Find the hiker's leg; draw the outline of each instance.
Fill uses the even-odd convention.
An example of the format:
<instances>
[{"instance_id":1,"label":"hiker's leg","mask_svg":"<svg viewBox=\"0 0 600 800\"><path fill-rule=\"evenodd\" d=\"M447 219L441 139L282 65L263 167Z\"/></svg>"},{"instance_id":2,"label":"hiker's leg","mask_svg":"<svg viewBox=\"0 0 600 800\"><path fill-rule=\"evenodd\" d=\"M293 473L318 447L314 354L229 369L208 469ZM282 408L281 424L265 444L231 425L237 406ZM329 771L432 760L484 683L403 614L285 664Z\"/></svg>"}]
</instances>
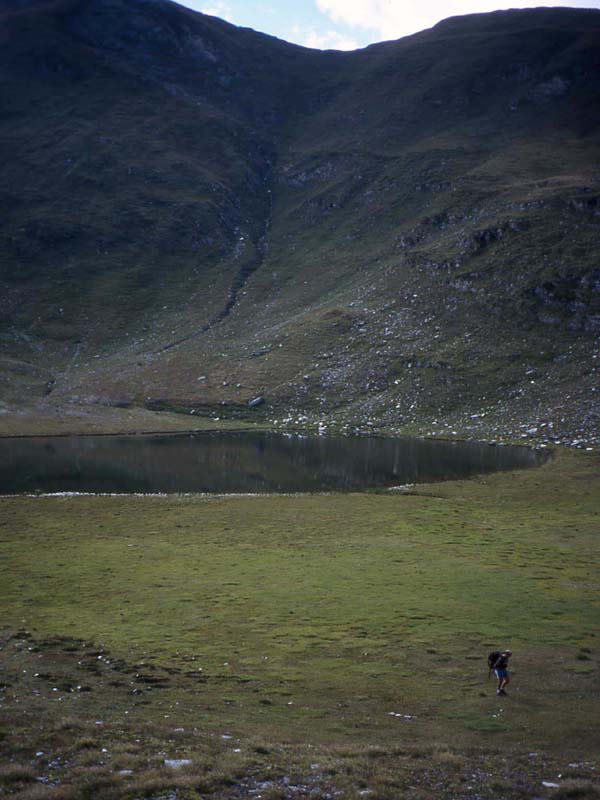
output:
<instances>
[{"instance_id":1,"label":"hiker's leg","mask_svg":"<svg viewBox=\"0 0 600 800\"><path fill-rule=\"evenodd\" d=\"M501 694L505 693L504 690L505 685L508 683L508 672L504 669L497 669L496 674L498 678L497 694Z\"/></svg>"}]
</instances>

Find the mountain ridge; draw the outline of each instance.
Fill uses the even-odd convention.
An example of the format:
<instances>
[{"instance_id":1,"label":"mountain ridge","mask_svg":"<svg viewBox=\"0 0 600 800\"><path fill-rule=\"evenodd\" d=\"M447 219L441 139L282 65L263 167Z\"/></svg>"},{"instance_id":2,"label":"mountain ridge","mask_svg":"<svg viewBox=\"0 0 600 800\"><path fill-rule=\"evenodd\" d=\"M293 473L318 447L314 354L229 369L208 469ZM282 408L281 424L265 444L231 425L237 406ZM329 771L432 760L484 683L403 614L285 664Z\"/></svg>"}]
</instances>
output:
<instances>
[{"instance_id":1,"label":"mountain ridge","mask_svg":"<svg viewBox=\"0 0 600 800\"><path fill-rule=\"evenodd\" d=\"M120 403L221 415L248 415L247 400L265 395L260 413L271 419L404 430L518 433L548 425L590 442L598 418L594 390L600 310L600 273L597 261L600 104L600 12L563 9L500 12L446 20L426 32L349 53L311 51L162 1L64 0L48 4L34 1L1 22L10 43L1 60L6 118L1 128L7 188L2 195L1 399L11 406L33 394L42 403Z\"/></svg>"}]
</instances>

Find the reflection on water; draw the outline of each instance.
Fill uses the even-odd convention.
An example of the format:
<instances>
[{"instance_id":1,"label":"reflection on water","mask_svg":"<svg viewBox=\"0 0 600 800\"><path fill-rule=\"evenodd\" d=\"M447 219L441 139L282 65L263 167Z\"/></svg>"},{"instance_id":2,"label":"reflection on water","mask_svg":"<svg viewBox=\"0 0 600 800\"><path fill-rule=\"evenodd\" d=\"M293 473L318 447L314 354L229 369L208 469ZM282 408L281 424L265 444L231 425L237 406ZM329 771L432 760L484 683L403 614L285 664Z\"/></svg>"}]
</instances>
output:
<instances>
[{"instance_id":1,"label":"reflection on water","mask_svg":"<svg viewBox=\"0 0 600 800\"><path fill-rule=\"evenodd\" d=\"M45 492L215 492L308 492L328 490L350 491L383 486L444 480L499 470L535 466L545 461L545 454L523 447L493 447L475 442L441 442L418 439L387 439L372 437L336 437L278 433L219 432L161 436L76 436L65 438L44 438L0 439L0 493Z\"/></svg>"},{"instance_id":2,"label":"reflection on water","mask_svg":"<svg viewBox=\"0 0 600 800\"><path fill-rule=\"evenodd\" d=\"M325 437L263 432L221 432L195 434L148 436L98 436L55 438L25 438L0 440L0 493L49 492L204 492L225 493L248 492L306 492L326 490L353 490L467 477L474 474L539 465L547 457L542 453L522 447L495 447L473 442L440 442L416 439L390 439L371 437Z\"/></svg>"}]
</instances>

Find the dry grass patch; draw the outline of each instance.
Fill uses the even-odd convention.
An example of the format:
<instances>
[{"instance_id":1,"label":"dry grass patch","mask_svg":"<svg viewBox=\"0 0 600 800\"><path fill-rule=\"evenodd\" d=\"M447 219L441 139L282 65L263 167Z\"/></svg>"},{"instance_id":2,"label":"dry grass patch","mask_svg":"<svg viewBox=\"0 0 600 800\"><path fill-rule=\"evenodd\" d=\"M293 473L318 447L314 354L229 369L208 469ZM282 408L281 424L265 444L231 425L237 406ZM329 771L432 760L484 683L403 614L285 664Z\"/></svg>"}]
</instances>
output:
<instances>
[{"instance_id":1,"label":"dry grass patch","mask_svg":"<svg viewBox=\"0 0 600 800\"><path fill-rule=\"evenodd\" d=\"M36 780L37 774L35 770L31 765L22 763L12 763L0 767L0 785L4 785L8 786L16 784L30 783Z\"/></svg>"},{"instance_id":2,"label":"dry grass patch","mask_svg":"<svg viewBox=\"0 0 600 800\"><path fill-rule=\"evenodd\" d=\"M564 781L558 789L554 790L551 796L551 800L598 800L600 797L600 785L589 780L585 779L569 779Z\"/></svg>"},{"instance_id":3,"label":"dry grass patch","mask_svg":"<svg viewBox=\"0 0 600 800\"><path fill-rule=\"evenodd\" d=\"M11 800L77 800L75 792L72 787L61 786L57 787L41 784L37 784L26 788L11 796Z\"/></svg>"}]
</instances>

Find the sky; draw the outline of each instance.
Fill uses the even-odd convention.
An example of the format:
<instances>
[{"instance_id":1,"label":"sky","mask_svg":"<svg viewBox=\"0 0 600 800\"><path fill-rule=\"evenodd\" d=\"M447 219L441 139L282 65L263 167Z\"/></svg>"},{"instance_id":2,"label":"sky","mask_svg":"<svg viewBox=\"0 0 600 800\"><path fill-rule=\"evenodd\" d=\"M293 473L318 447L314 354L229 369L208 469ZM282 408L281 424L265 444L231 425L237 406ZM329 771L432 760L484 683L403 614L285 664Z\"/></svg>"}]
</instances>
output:
<instances>
[{"instance_id":1,"label":"sky","mask_svg":"<svg viewBox=\"0 0 600 800\"><path fill-rule=\"evenodd\" d=\"M530 8L542 5L600 9L600 0L515 0L505 3L500 0L176 0L181 4L201 12L219 17L239 26L249 27L304 46L320 49L352 50L376 42L399 38L427 28L450 16L512 8Z\"/></svg>"}]
</instances>

